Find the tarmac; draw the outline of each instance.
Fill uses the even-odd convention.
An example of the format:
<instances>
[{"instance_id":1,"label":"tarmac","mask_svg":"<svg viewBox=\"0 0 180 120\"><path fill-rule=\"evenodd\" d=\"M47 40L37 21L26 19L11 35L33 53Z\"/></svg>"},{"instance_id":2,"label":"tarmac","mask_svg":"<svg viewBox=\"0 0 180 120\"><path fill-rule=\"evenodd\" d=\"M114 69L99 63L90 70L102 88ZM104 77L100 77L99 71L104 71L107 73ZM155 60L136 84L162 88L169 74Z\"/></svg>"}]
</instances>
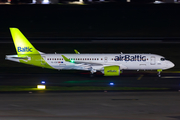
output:
<instances>
[{"instance_id":1,"label":"tarmac","mask_svg":"<svg viewBox=\"0 0 180 120\"><path fill-rule=\"evenodd\" d=\"M94 77L90 77L89 73L85 72L86 74L81 73L83 72L77 73L72 73L72 71L66 71L69 73L62 73L59 70L59 74L48 73L46 74L31 74L33 73L25 74L0 74L0 82L1 86L35 86L39 84L41 84L41 80L46 82L46 86L59 86L66 87L87 86L105 87L109 87L109 86L114 87L131 87L146 88L144 87L151 88L161 88L176 91L180 90L180 80L178 74L180 73L174 74L164 74L160 77L153 73L149 74L138 73L134 74L130 73L127 74L125 73L117 77L105 77L102 75L95 75ZM114 84L111 86L110 83Z\"/></svg>"},{"instance_id":2,"label":"tarmac","mask_svg":"<svg viewBox=\"0 0 180 120\"><path fill-rule=\"evenodd\" d=\"M48 119L55 120L114 120L180 120L180 108L179 110L180 102L180 92L95 92L97 93L91 92L86 93L78 92L72 92L70 93L40 93L6 94L0 94L0 119L3 120L50 120Z\"/></svg>"}]
</instances>

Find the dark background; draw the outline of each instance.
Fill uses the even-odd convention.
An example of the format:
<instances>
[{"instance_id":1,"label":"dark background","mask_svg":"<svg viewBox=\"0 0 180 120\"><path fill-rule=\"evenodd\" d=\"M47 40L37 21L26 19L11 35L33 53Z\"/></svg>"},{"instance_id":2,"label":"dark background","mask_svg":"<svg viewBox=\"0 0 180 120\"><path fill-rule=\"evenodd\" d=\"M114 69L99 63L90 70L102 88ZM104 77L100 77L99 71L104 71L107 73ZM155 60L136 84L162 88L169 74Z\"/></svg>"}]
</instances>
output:
<instances>
[{"instance_id":1,"label":"dark background","mask_svg":"<svg viewBox=\"0 0 180 120\"><path fill-rule=\"evenodd\" d=\"M82 5L0 5L0 37L10 37L8 27L17 27L28 37L166 37L180 37L179 31L180 25L180 16L179 18L180 4L131 4L109 3L103 3L105 4Z\"/></svg>"}]
</instances>

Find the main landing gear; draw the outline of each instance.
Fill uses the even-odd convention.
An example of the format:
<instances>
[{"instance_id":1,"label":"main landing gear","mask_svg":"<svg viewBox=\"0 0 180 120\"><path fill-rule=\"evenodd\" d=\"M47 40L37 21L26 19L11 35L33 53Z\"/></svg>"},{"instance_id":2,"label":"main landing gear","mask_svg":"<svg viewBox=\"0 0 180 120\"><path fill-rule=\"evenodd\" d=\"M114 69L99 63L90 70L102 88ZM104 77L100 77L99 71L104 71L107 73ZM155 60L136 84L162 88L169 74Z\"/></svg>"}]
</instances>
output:
<instances>
[{"instance_id":1,"label":"main landing gear","mask_svg":"<svg viewBox=\"0 0 180 120\"><path fill-rule=\"evenodd\" d=\"M94 77L94 73L98 72L94 69L91 69L90 73L91 71L90 76L90 77Z\"/></svg>"},{"instance_id":2,"label":"main landing gear","mask_svg":"<svg viewBox=\"0 0 180 120\"><path fill-rule=\"evenodd\" d=\"M161 76L162 69L158 69L157 72L158 72L157 76L158 74L158 77L162 77Z\"/></svg>"}]
</instances>

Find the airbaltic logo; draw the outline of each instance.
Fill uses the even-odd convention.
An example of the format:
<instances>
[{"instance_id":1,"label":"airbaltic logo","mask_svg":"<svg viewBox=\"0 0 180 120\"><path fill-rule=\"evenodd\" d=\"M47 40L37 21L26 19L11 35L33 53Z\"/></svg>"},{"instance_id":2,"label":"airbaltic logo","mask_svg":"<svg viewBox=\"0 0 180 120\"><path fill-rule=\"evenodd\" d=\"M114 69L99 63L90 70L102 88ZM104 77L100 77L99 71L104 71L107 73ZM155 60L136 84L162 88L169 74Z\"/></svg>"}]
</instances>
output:
<instances>
[{"instance_id":1,"label":"airbaltic logo","mask_svg":"<svg viewBox=\"0 0 180 120\"><path fill-rule=\"evenodd\" d=\"M115 70L109 70L106 72L118 72Z\"/></svg>"},{"instance_id":2,"label":"airbaltic logo","mask_svg":"<svg viewBox=\"0 0 180 120\"><path fill-rule=\"evenodd\" d=\"M118 61L146 61L146 56L138 55L132 55L134 56L126 55L121 55L119 56L115 56L115 59L113 60Z\"/></svg>"},{"instance_id":3,"label":"airbaltic logo","mask_svg":"<svg viewBox=\"0 0 180 120\"><path fill-rule=\"evenodd\" d=\"M20 52L32 52L32 48L26 47L17 47L19 53Z\"/></svg>"}]
</instances>

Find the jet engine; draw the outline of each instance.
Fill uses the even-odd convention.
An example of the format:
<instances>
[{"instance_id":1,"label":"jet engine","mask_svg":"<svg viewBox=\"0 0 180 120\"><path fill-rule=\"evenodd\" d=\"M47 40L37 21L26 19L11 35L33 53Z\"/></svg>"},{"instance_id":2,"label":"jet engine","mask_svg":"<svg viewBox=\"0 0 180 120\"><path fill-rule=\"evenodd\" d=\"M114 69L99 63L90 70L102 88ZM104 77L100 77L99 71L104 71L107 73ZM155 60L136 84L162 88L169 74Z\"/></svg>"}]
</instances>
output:
<instances>
[{"instance_id":1,"label":"jet engine","mask_svg":"<svg viewBox=\"0 0 180 120\"><path fill-rule=\"evenodd\" d=\"M103 76L119 76L120 74L120 66L106 66L104 67L103 68L101 72L105 75Z\"/></svg>"}]
</instances>

